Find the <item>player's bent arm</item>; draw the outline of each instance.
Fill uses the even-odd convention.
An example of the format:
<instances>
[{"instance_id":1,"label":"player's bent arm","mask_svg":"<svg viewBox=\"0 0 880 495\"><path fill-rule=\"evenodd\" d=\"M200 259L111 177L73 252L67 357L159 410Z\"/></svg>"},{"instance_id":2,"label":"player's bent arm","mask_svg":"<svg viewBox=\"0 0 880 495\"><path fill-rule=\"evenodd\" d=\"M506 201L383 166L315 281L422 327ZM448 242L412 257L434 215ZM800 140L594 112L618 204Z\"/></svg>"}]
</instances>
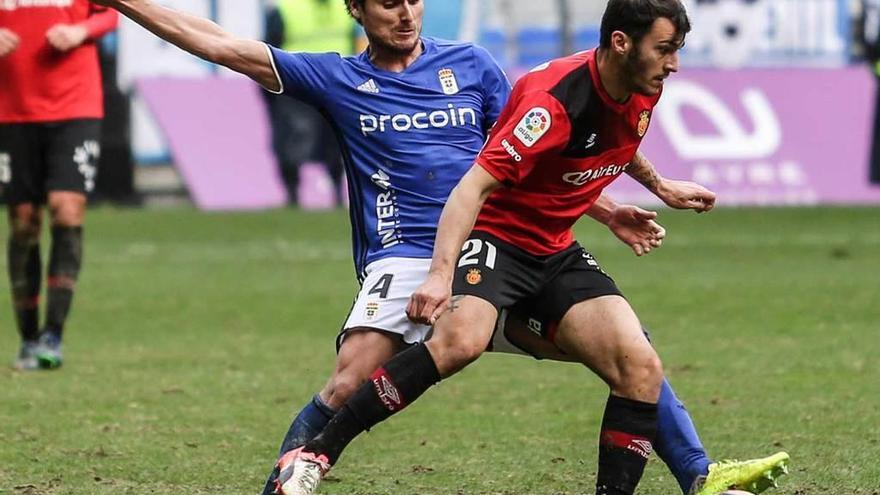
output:
<instances>
[{"instance_id":1,"label":"player's bent arm","mask_svg":"<svg viewBox=\"0 0 880 495\"><path fill-rule=\"evenodd\" d=\"M112 7L161 38L200 58L226 67L249 77L267 89L280 92L281 87L272 65L269 53L264 43L254 40L240 39L225 31L212 21L158 5L149 0L92 0L97 4Z\"/></svg>"},{"instance_id":2,"label":"player's bent arm","mask_svg":"<svg viewBox=\"0 0 880 495\"><path fill-rule=\"evenodd\" d=\"M92 40L97 40L116 29L118 25L118 13L110 9L105 10L91 12L89 16L85 21L81 23L82 27L86 29L87 39Z\"/></svg>"},{"instance_id":3,"label":"player's bent arm","mask_svg":"<svg viewBox=\"0 0 880 495\"><path fill-rule=\"evenodd\" d=\"M603 192L591 207L587 210L586 214L595 220L607 226L612 217L613 212L619 205L615 200Z\"/></svg>"},{"instance_id":4,"label":"player's bent arm","mask_svg":"<svg viewBox=\"0 0 880 495\"><path fill-rule=\"evenodd\" d=\"M452 281L457 259L466 238L473 228L477 216L486 198L502 184L479 165L475 164L464 176L451 193L440 217L431 266L427 277L420 287L413 293L407 306L406 313L411 320L420 323L433 325L442 312L446 310L450 302Z\"/></svg>"},{"instance_id":5,"label":"player's bent arm","mask_svg":"<svg viewBox=\"0 0 880 495\"><path fill-rule=\"evenodd\" d=\"M503 184L485 170L482 166L475 164L463 177L458 184L452 191L440 217L431 266L430 273L434 275L439 275L447 280L452 280L457 259L463 245L474 225L477 215L486 199L494 191Z\"/></svg>"},{"instance_id":6,"label":"player's bent arm","mask_svg":"<svg viewBox=\"0 0 880 495\"><path fill-rule=\"evenodd\" d=\"M626 173L641 184L650 191L658 196L658 190L663 179L658 173L652 164L639 149L626 169Z\"/></svg>"},{"instance_id":7,"label":"player's bent arm","mask_svg":"<svg viewBox=\"0 0 880 495\"><path fill-rule=\"evenodd\" d=\"M700 212L710 211L714 206L716 199L715 193L696 183L689 181L672 180L661 177L647 158L638 150L633 159L625 171L658 197L668 206L679 209L690 209Z\"/></svg>"}]
</instances>

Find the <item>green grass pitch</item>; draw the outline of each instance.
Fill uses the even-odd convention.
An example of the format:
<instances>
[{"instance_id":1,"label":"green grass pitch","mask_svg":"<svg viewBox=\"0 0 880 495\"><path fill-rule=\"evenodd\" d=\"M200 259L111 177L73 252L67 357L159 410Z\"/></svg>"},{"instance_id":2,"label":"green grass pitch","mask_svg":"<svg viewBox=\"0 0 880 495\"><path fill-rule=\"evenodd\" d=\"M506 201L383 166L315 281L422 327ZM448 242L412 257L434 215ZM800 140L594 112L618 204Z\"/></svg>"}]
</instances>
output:
<instances>
[{"instance_id":1,"label":"green grass pitch","mask_svg":"<svg viewBox=\"0 0 880 495\"><path fill-rule=\"evenodd\" d=\"M342 211L309 215L293 211L211 216L190 210L145 211L102 209L90 211L86 231L85 263L66 340L64 368L56 372L21 374L8 369L18 345L9 303L4 256L0 295L0 495L184 494L257 494L293 412L323 385L334 359L334 336L348 311L356 286L350 256L347 217ZM877 495L880 481L880 209L721 209L705 216L662 210L660 220L670 231L663 249L638 259L603 229L586 221L578 225L578 237L614 277L652 332L671 381L690 409L712 456L746 458L787 450L792 456L792 474L783 479L778 495ZM320 490L327 494L593 494L597 430L607 392L598 378L579 366L490 354L458 376L440 385L403 413L355 441ZM639 494L664 495L679 493L673 479L658 459L651 460Z\"/></svg>"}]
</instances>

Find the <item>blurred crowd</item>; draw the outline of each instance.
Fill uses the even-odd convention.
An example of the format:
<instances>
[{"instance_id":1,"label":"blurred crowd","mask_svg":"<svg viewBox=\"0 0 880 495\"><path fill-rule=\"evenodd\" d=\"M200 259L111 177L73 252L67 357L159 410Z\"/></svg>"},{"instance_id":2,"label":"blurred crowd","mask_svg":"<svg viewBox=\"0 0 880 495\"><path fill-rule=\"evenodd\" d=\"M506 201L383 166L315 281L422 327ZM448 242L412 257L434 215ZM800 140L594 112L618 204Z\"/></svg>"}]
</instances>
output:
<instances>
[{"instance_id":1,"label":"blurred crowd","mask_svg":"<svg viewBox=\"0 0 880 495\"><path fill-rule=\"evenodd\" d=\"M880 78L880 0L688 0L687 4L696 25L685 50L686 66L707 65L729 67L747 65L770 66L784 65L831 66L864 62ZM429 0L424 29L426 35L475 41L488 48L513 78L537 62L563 53L593 47L598 37L597 24L605 3L568 0L529 2L517 0ZM267 93L263 94L271 126L271 147L291 205L300 205L304 190L313 187L315 175L332 182L332 202L338 204L343 200L344 180L343 165L333 129L319 113L295 100ZM137 202L132 173L136 163L146 160L136 144L141 129L131 129L139 120L136 94L126 70L117 70L117 37L111 33L100 45L107 113L103 134L104 148L93 198L121 202ZM347 16L340 0L262 0L264 11L259 27L267 43L292 51L332 51L347 55L360 52L368 44L359 26ZM778 45L757 38L755 30L786 31L781 22L771 25L772 17L784 17L788 11L805 10L809 5L816 13L798 20L799 24L822 21L824 12L835 12L834 36L842 32L845 39L824 40L823 28L775 33ZM880 158L872 159L871 180L880 183ZM171 159L161 154L146 161L162 163ZM830 45L837 58L828 56ZM874 143L880 143L879 131Z\"/></svg>"}]
</instances>

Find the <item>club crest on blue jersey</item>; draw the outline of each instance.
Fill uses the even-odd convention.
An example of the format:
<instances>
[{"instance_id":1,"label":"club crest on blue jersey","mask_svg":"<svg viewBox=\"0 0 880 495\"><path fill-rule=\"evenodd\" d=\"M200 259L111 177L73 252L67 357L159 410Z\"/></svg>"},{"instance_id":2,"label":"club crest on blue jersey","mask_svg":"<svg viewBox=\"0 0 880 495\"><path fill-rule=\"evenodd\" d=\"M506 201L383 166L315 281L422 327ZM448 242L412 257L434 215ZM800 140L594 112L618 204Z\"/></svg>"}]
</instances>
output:
<instances>
[{"instance_id":1,"label":"club crest on blue jersey","mask_svg":"<svg viewBox=\"0 0 880 495\"><path fill-rule=\"evenodd\" d=\"M459 93L459 87L453 70L449 68L444 68L439 71L438 74L442 89L446 95L453 95Z\"/></svg>"}]
</instances>

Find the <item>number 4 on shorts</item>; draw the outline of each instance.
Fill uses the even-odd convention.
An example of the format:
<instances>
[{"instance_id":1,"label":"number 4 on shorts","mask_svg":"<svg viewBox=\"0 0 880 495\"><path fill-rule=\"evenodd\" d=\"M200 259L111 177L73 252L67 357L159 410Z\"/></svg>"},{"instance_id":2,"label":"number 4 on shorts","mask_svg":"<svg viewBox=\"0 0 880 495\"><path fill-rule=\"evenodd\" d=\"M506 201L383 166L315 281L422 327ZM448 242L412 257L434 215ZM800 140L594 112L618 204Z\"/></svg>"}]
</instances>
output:
<instances>
[{"instance_id":1,"label":"number 4 on shorts","mask_svg":"<svg viewBox=\"0 0 880 495\"><path fill-rule=\"evenodd\" d=\"M384 274L378 281L370 290L367 295L378 294L380 299L386 299L388 295L393 278L393 274Z\"/></svg>"}]
</instances>

